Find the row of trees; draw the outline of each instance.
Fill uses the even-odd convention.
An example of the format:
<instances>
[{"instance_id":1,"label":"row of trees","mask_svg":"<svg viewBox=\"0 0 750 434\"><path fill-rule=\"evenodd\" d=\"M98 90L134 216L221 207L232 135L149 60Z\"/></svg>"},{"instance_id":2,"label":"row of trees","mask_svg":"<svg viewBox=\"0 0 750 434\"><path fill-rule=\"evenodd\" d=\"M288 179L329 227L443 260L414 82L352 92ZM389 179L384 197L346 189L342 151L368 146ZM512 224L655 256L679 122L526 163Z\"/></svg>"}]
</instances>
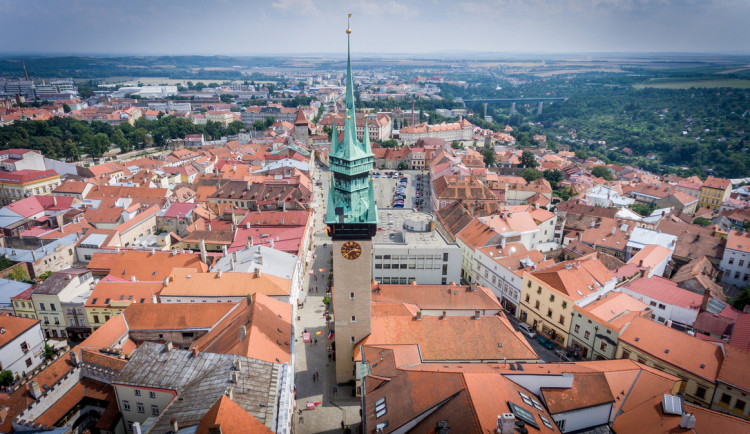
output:
<instances>
[{"instance_id":1,"label":"row of trees","mask_svg":"<svg viewBox=\"0 0 750 434\"><path fill-rule=\"evenodd\" d=\"M116 126L100 121L85 122L69 117L55 117L45 121L33 121L18 123L0 127L0 149L17 148L27 148L41 151L47 157L77 161L84 153L96 159L109 151L112 146L118 147L122 153L153 146L164 147L170 139L181 139L190 134L204 134L210 139L216 139L228 135L235 135L245 129L245 125L237 120L225 127L222 123L208 121L205 125L196 125L189 119L170 116L164 116L156 120L151 120L141 117L132 125L126 122Z\"/></svg>"}]
</instances>

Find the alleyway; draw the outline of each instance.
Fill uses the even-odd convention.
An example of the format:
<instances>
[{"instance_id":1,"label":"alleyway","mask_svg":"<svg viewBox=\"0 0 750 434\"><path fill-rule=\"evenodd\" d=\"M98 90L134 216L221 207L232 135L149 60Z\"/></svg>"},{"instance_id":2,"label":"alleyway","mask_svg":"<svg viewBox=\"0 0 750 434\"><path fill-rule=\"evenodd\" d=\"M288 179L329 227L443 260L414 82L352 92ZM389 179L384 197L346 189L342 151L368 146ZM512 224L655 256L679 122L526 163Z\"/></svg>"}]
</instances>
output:
<instances>
[{"instance_id":1,"label":"alleyway","mask_svg":"<svg viewBox=\"0 0 750 434\"><path fill-rule=\"evenodd\" d=\"M329 360L327 349L331 343L327 336L329 331L326 325L325 314L326 308L322 301L324 297L327 278L331 270L331 239L327 237L324 222L325 205L327 197L328 170L321 170L318 164L312 172L313 181L322 180L324 185L315 187L315 231L312 249L314 258L309 270L315 273L306 275L305 290L306 300L303 308L299 309L296 324L296 366L297 410L294 421L294 433L309 433L342 432L341 425L342 421L351 428L353 433L358 432L360 417L359 413L360 401L351 397L351 388L337 388L335 381L335 365ZM305 343L302 338L303 331L308 331L312 340L317 339L317 343ZM313 410L306 410L308 403L322 403ZM312 379L316 371L320 375L316 382Z\"/></svg>"}]
</instances>

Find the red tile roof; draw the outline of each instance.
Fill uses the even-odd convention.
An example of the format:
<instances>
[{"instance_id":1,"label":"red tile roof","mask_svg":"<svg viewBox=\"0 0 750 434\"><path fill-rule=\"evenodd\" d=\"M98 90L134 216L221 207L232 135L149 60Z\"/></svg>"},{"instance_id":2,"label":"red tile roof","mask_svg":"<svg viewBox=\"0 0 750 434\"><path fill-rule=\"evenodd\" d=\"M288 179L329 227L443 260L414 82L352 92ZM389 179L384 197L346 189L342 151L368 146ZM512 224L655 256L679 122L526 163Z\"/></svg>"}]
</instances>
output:
<instances>
[{"instance_id":1,"label":"red tile roof","mask_svg":"<svg viewBox=\"0 0 750 434\"><path fill-rule=\"evenodd\" d=\"M661 301L667 304L693 309L698 309L701 305L703 296L687 290L678 287L677 283L659 276L653 276L649 278L641 278L637 279L625 286L627 289L653 299Z\"/></svg>"}]
</instances>

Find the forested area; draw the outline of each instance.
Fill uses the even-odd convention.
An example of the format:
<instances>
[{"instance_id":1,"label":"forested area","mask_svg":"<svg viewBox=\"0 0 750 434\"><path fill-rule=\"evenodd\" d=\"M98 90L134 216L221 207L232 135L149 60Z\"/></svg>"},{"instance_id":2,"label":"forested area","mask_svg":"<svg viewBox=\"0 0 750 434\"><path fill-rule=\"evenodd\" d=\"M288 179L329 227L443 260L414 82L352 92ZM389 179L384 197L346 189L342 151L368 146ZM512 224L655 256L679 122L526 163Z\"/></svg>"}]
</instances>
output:
<instances>
[{"instance_id":1,"label":"forested area","mask_svg":"<svg viewBox=\"0 0 750 434\"><path fill-rule=\"evenodd\" d=\"M455 86L443 86L443 97L482 98L502 98L548 96L568 97L568 101L545 104L541 115L536 115L536 103L517 105L517 114L510 116L508 104L489 108L488 113L492 115L496 125L510 124L528 135L545 134L554 142L567 143L582 154L597 156L607 162L635 165L654 172L704 176L713 173L719 176L735 177L750 176L750 90L730 88L704 89L700 88L676 89L638 88L637 84L647 80L644 76L609 74L585 74L577 77L562 77L531 81L525 84L494 89L485 84L472 84L466 89ZM481 105L476 104L470 108L477 112L481 111Z\"/></svg>"},{"instance_id":2,"label":"forested area","mask_svg":"<svg viewBox=\"0 0 750 434\"><path fill-rule=\"evenodd\" d=\"M204 133L209 140L228 135L235 135L246 126L237 120L224 127L221 123L208 121L205 125L194 125L190 119L166 116L156 120L148 120L142 117L132 125L126 122L116 126L99 121L86 122L77 120L71 117L55 117L47 121L34 121L15 123L0 128L0 149L17 148L27 148L41 151L46 157L74 161L80 159L85 153L94 158L100 157L109 150L111 145L118 146L123 153L152 146L165 146L168 140L182 138L189 134Z\"/></svg>"}]
</instances>

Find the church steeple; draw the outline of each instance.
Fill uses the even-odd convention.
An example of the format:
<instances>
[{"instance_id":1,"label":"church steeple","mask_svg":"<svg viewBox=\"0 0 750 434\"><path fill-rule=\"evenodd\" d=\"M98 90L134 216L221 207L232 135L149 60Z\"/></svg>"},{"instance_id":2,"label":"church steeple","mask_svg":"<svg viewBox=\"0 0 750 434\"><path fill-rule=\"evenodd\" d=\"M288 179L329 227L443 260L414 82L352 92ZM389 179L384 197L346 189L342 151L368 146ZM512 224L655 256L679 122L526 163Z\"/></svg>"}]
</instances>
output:
<instances>
[{"instance_id":1,"label":"church steeple","mask_svg":"<svg viewBox=\"0 0 750 434\"><path fill-rule=\"evenodd\" d=\"M351 228L345 228L346 225L357 225L360 230L364 230L372 236L374 232L377 222L377 215L370 172L373 168L374 158L369 141L369 136L364 134L364 144L357 139L357 127L353 86L353 77L351 69L350 41L351 29L347 28L347 68L343 141L339 143L335 120L333 126L331 145L329 156L330 169L333 175L333 179L326 214L326 222L332 229L332 235L338 229L339 233L343 232L351 233Z\"/></svg>"}]
</instances>

